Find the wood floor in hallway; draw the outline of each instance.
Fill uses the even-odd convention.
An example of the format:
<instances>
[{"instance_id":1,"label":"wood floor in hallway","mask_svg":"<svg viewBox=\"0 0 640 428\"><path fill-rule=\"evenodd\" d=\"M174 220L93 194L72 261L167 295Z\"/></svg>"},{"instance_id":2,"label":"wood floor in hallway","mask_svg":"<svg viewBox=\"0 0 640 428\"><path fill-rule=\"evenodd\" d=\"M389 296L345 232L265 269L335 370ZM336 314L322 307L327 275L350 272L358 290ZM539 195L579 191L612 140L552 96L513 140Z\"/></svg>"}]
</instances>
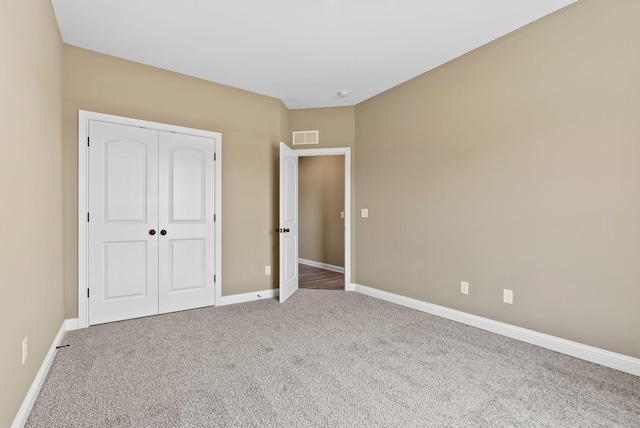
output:
<instances>
[{"instance_id":1,"label":"wood floor in hallway","mask_svg":"<svg viewBox=\"0 0 640 428\"><path fill-rule=\"evenodd\" d=\"M344 290L344 275L345 274L303 264L299 264L299 288L310 289L335 290Z\"/></svg>"}]
</instances>

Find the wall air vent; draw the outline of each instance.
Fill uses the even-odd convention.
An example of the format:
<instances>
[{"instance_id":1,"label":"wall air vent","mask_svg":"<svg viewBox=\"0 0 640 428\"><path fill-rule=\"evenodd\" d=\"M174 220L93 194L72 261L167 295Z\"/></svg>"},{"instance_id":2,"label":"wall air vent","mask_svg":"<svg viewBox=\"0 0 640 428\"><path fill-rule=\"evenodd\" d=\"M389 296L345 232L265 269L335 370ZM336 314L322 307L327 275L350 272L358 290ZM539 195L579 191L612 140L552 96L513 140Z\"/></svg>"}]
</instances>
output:
<instances>
[{"instance_id":1,"label":"wall air vent","mask_svg":"<svg viewBox=\"0 0 640 428\"><path fill-rule=\"evenodd\" d=\"M311 130L309 131L297 131L293 132L293 145L300 145L319 144L319 130Z\"/></svg>"}]
</instances>

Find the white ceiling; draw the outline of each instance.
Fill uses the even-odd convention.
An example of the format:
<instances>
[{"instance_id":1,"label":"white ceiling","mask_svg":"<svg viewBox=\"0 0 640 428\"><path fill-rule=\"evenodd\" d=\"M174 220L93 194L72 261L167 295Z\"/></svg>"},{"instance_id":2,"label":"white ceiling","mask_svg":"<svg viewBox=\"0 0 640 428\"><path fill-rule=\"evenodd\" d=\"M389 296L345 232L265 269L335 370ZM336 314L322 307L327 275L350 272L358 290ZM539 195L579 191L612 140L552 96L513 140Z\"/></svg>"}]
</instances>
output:
<instances>
[{"instance_id":1,"label":"white ceiling","mask_svg":"<svg viewBox=\"0 0 640 428\"><path fill-rule=\"evenodd\" d=\"M571 0L223 0L52 0L64 43L281 99L289 109L354 105L506 34L576 1ZM336 95L342 88L350 91L350 97L341 98Z\"/></svg>"}]
</instances>

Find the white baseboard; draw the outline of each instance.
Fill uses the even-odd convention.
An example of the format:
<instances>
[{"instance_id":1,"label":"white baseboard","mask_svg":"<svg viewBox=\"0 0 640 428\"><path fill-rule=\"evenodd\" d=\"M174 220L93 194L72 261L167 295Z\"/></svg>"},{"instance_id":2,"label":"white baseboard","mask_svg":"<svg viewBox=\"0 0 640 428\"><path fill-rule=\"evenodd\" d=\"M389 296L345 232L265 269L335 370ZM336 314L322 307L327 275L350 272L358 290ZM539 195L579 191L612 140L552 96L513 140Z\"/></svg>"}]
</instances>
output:
<instances>
[{"instance_id":1,"label":"white baseboard","mask_svg":"<svg viewBox=\"0 0 640 428\"><path fill-rule=\"evenodd\" d=\"M69 322L74 320L64 320L57 334L54 339L52 344L39 369L15 418L11 426L13 428L21 428L25 425L32 408L51 366L57 350L56 348L61 342L67 330L68 321Z\"/></svg>"},{"instance_id":2,"label":"white baseboard","mask_svg":"<svg viewBox=\"0 0 640 428\"><path fill-rule=\"evenodd\" d=\"M309 260L301 258L298 258L298 263L306 265L311 266L328 270L341 273L345 273L345 268L343 267L338 266Z\"/></svg>"},{"instance_id":3,"label":"white baseboard","mask_svg":"<svg viewBox=\"0 0 640 428\"><path fill-rule=\"evenodd\" d=\"M233 304L249 302L263 299L268 298L274 298L279 296L279 289L270 289L261 291L239 294L232 295L226 296L222 296L217 306L223 306Z\"/></svg>"},{"instance_id":4,"label":"white baseboard","mask_svg":"<svg viewBox=\"0 0 640 428\"><path fill-rule=\"evenodd\" d=\"M369 287L357 284L352 284L354 291L444 318L448 319L535 345L571 356L635 375L640 377L640 359L635 358L545 334L452 309Z\"/></svg>"},{"instance_id":5,"label":"white baseboard","mask_svg":"<svg viewBox=\"0 0 640 428\"><path fill-rule=\"evenodd\" d=\"M78 330L79 328L79 319L77 318L73 319L69 319L65 320L65 323L66 331L71 331Z\"/></svg>"}]
</instances>

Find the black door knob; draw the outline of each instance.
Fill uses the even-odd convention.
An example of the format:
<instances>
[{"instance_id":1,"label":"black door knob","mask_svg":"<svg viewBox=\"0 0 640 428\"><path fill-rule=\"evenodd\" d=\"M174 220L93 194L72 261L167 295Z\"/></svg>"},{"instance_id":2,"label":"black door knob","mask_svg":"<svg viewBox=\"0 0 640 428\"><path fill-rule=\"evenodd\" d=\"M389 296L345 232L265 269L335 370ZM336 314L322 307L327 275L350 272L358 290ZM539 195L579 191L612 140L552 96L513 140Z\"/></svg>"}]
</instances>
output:
<instances>
[{"instance_id":1,"label":"black door knob","mask_svg":"<svg viewBox=\"0 0 640 428\"><path fill-rule=\"evenodd\" d=\"M149 235L153 235L152 236L156 234L156 231L154 229L150 229L152 230L149 230Z\"/></svg>"},{"instance_id":2,"label":"black door knob","mask_svg":"<svg viewBox=\"0 0 640 428\"><path fill-rule=\"evenodd\" d=\"M285 234L286 233L290 231L290 229L284 229Z\"/></svg>"},{"instance_id":3,"label":"black door knob","mask_svg":"<svg viewBox=\"0 0 640 428\"><path fill-rule=\"evenodd\" d=\"M160 231L160 234L164 236L165 235L167 234L167 231L163 229L163 230Z\"/></svg>"}]
</instances>

